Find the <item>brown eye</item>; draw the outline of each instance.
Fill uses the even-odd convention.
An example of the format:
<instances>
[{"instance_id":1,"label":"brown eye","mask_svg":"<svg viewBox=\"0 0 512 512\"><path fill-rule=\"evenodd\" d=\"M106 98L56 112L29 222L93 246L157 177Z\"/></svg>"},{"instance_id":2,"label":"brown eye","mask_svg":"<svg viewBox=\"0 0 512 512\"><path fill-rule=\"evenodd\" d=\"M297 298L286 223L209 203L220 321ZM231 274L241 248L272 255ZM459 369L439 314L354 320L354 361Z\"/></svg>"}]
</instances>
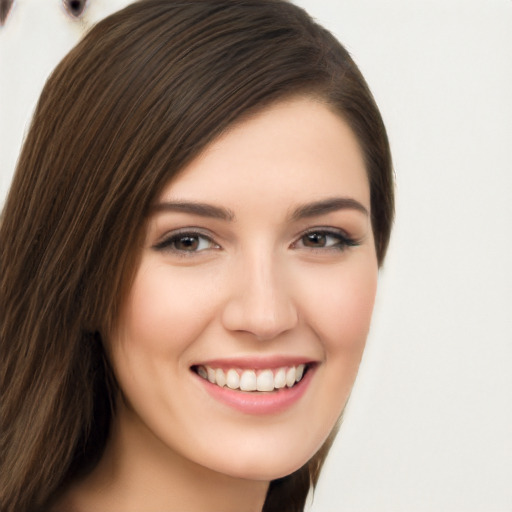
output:
<instances>
[{"instance_id":1,"label":"brown eye","mask_svg":"<svg viewBox=\"0 0 512 512\"><path fill-rule=\"evenodd\" d=\"M4 25L8 16L13 4L13 0L0 0L0 26Z\"/></svg>"},{"instance_id":2,"label":"brown eye","mask_svg":"<svg viewBox=\"0 0 512 512\"><path fill-rule=\"evenodd\" d=\"M322 233L309 233L302 238L304 247L312 247L316 248L321 247L325 247L327 239L326 235Z\"/></svg>"},{"instance_id":3,"label":"brown eye","mask_svg":"<svg viewBox=\"0 0 512 512\"><path fill-rule=\"evenodd\" d=\"M348 247L359 245L359 242L352 239L342 232L337 230L324 230L320 229L303 234L297 242L293 246L297 248L334 250L335 249L342 251Z\"/></svg>"},{"instance_id":4,"label":"brown eye","mask_svg":"<svg viewBox=\"0 0 512 512\"><path fill-rule=\"evenodd\" d=\"M77 18L81 16L86 6L87 0L63 0L64 6L70 15Z\"/></svg>"},{"instance_id":5,"label":"brown eye","mask_svg":"<svg viewBox=\"0 0 512 512\"><path fill-rule=\"evenodd\" d=\"M192 253L198 253L205 250L214 249L219 249L220 247L208 236L192 232L188 233L177 233L170 236L153 247L157 250L173 252L179 254Z\"/></svg>"},{"instance_id":6,"label":"brown eye","mask_svg":"<svg viewBox=\"0 0 512 512\"><path fill-rule=\"evenodd\" d=\"M176 239L174 243L176 249L183 251L196 251L199 246L199 237L195 236L183 236Z\"/></svg>"}]
</instances>

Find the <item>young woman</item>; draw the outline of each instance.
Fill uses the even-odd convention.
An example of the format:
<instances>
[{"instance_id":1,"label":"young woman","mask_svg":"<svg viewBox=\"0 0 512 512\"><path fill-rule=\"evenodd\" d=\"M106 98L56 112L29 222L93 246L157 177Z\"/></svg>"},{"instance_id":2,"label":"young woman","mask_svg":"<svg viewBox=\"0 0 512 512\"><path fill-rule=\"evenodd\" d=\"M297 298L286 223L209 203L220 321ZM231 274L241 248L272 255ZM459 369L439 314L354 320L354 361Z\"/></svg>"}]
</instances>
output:
<instances>
[{"instance_id":1,"label":"young woman","mask_svg":"<svg viewBox=\"0 0 512 512\"><path fill-rule=\"evenodd\" d=\"M341 45L302 10L282 0L142 0L100 22L58 66L42 92L3 213L1 228L2 451L3 457L1 502L5 511L276 511L302 511L310 487L315 485L354 380L369 327L379 266L384 259L393 217L393 185L389 148L382 120L362 75Z\"/></svg>"}]
</instances>

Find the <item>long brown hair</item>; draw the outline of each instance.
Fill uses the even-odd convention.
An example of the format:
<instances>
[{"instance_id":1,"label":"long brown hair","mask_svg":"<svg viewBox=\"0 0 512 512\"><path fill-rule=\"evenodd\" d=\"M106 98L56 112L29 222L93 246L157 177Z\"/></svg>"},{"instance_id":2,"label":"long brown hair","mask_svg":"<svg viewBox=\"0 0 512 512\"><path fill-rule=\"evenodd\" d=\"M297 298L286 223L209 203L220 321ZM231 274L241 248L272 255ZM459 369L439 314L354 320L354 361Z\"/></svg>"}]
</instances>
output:
<instances>
[{"instance_id":1,"label":"long brown hair","mask_svg":"<svg viewBox=\"0 0 512 512\"><path fill-rule=\"evenodd\" d=\"M42 510L69 480L95 466L105 445L112 413L115 382L103 351L101 333L109 331L133 278L148 210L161 188L216 137L241 118L280 99L300 94L318 97L344 118L357 136L365 158L370 185L372 222L378 259L381 265L388 244L393 214L393 182L389 146L381 117L366 83L349 55L330 33L312 21L303 10L283 0L142 0L99 22L56 68L43 90L20 157L0 226L2 390L2 485L0 500L6 512ZM263 511L293 512L302 510L310 487L315 485L334 433L320 451L297 472L271 483Z\"/></svg>"}]
</instances>

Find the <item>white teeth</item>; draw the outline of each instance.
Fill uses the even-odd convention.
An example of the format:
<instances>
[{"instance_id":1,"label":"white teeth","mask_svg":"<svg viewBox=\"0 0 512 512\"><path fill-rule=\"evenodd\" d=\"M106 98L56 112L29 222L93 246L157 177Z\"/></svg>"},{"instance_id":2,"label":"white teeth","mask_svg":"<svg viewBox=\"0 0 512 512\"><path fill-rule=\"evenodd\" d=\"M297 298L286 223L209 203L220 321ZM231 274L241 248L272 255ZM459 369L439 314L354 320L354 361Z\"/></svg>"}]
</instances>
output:
<instances>
[{"instance_id":1,"label":"white teeth","mask_svg":"<svg viewBox=\"0 0 512 512\"><path fill-rule=\"evenodd\" d=\"M221 369L217 369L215 372L215 376L216 384L222 387L226 384L226 377L224 371Z\"/></svg>"},{"instance_id":2,"label":"white teeth","mask_svg":"<svg viewBox=\"0 0 512 512\"><path fill-rule=\"evenodd\" d=\"M226 371L219 368L215 369L205 365L196 367L197 374L206 380L221 387L226 386L234 390L240 390L246 392L256 391L263 392L270 392L281 389L285 387L291 388L302 379L307 365L301 364L296 367L282 367L276 370L269 369L259 370L239 370L232 368Z\"/></svg>"},{"instance_id":3,"label":"white teeth","mask_svg":"<svg viewBox=\"0 0 512 512\"><path fill-rule=\"evenodd\" d=\"M239 376L236 370L232 369L229 369L227 373L226 379L226 383L229 388L234 389L238 389L240 381Z\"/></svg>"},{"instance_id":4,"label":"white teeth","mask_svg":"<svg viewBox=\"0 0 512 512\"><path fill-rule=\"evenodd\" d=\"M302 378L305 369L305 365L303 364L302 364L298 366L296 370L296 382L299 382Z\"/></svg>"},{"instance_id":5,"label":"white teeth","mask_svg":"<svg viewBox=\"0 0 512 512\"><path fill-rule=\"evenodd\" d=\"M276 374L274 378L274 385L276 389L280 389L286 386L286 369L284 368L280 368Z\"/></svg>"},{"instance_id":6,"label":"white teeth","mask_svg":"<svg viewBox=\"0 0 512 512\"><path fill-rule=\"evenodd\" d=\"M251 370L247 370L242 373L240 380L240 389L243 391L255 391L257 387L257 380L255 372Z\"/></svg>"},{"instance_id":7,"label":"white teeth","mask_svg":"<svg viewBox=\"0 0 512 512\"><path fill-rule=\"evenodd\" d=\"M287 387L291 387L295 384L296 380L296 371L295 367L291 367L287 370L286 375L286 383Z\"/></svg>"},{"instance_id":8,"label":"white teeth","mask_svg":"<svg viewBox=\"0 0 512 512\"><path fill-rule=\"evenodd\" d=\"M259 391L265 391L263 392L273 391L275 385L273 372L270 370L264 370L258 375L257 380L257 384L256 389Z\"/></svg>"}]
</instances>

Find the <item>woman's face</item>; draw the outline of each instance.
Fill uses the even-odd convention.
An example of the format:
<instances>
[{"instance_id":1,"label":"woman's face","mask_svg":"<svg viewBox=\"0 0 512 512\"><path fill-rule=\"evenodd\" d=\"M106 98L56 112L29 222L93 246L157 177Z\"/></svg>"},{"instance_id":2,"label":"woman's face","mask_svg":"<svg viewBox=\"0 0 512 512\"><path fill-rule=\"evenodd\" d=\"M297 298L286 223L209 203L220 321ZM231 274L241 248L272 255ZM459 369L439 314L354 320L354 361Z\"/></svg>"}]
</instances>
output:
<instances>
[{"instance_id":1,"label":"woman's face","mask_svg":"<svg viewBox=\"0 0 512 512\"><path fill-rule=\"evenodd\" d=\"M301 98L278 103L237 125L211 145L165 188L152 209L139 268L116 329L108 342L112 363L125 399L118 414L122 424L125 417L138 424L139 442L146 436L159 451L221 473L246 479L269 480L291 473L310 459L323 443L343 409L356 376L369 327L377 282L377 262L370 219L370 193L364 163L356 138L345 122L322 104L311 99Z\"/></svg>"}]
</instances>

